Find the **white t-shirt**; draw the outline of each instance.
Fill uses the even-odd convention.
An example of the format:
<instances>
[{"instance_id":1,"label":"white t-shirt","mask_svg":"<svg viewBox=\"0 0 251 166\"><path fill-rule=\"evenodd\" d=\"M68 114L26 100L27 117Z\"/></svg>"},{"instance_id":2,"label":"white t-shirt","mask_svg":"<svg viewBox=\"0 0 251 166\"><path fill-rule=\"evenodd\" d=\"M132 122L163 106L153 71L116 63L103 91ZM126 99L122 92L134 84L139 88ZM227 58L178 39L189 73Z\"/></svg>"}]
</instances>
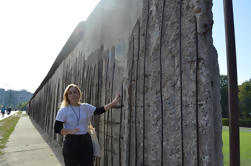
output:
<instances>
[{"instance_id":1,"label":"white t-shirt","mask_svg":"<svg viewBox=\"0 0 251 166\"><path fill-rule=\"evenodd\" d=\"M70 130L75 128L79 128L80 130L79 132L75 133L76 135L85 134L88 132L88 125L91 118L91 117L96 109L96 107L87 103L81 103L81 105L79 106L71 106L69 105L63 108L59 109L58 114L57 112L56 120L59 121L63 122L64 128Z\"/></svg>"}]
</instances>

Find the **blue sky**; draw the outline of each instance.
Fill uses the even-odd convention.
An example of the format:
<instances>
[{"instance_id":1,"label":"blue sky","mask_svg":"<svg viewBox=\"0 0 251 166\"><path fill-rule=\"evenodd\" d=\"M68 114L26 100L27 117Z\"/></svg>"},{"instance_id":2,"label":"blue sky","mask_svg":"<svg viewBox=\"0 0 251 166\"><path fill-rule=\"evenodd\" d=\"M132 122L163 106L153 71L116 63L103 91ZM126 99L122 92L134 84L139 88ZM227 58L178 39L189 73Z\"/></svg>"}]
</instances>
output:
<instances>
[{"instance_id":1,"label":"blue sky","mask_svg":"<svg viewBox=\"0 0 251 166\"><path fill-rule=\"evenodd\" d=\"M251 0L233 0L234 20L235 29L236 49L238 80L239 85L245 81L251 79L251 51L249 50L251 47L251 31L250 33L251 27ZM218 60L220 68L220 73L226 75L227 73L226 51L225 38L224 12L223 9L223 0L213 0L213 17L214 21L213 30L213 36L214 44L217 50L218 54Z\"/></svg>"}]
</instances>

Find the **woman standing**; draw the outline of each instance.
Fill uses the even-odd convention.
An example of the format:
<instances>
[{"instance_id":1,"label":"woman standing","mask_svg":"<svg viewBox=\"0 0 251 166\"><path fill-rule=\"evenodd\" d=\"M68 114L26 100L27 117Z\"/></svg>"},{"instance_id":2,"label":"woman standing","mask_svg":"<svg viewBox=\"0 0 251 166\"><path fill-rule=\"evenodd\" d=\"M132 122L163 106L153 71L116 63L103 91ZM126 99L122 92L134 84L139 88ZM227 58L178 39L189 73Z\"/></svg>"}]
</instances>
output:
<instances>
[{"instance_id":1,"label":"woman standing","mask_svg":"<svg viewBox=\"0 0 251 166\"><path fill-rule=\"evenodd\" d=\"M120 96L116 95L112 102L102 107L96 107L92 105L85 103L80 103L81 98L82 94L80 89L76 84L71 84L66 87L64 93L63 100L60 108L57 114L54 128L55 132L65 136L63 147L63 151L64 161L66 166L93 166L93 148L92 144L91 137L88 132L88 125L92 116L94 115L99 115L110 109L115 106L119 101Z\"/></svg>"}]
</instances>

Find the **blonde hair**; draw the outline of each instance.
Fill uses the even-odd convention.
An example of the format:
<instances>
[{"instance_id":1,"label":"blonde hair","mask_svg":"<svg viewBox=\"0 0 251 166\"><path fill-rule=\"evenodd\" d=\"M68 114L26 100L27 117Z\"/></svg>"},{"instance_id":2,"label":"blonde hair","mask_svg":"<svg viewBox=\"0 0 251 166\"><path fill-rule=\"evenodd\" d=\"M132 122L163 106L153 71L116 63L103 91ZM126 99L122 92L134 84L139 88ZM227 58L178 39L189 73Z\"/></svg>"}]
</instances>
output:
<instances>
[{"instance_id":1,"label":"blonde hair","mask_svg":"<svg viewBox=\"0 0 251 166\"><path fill-rule=\"evenodd\" d=\"M80 89L77 85L73 84L70 84L65 88L63 96L63 100L60 105L60 109L61 108L68 106L70 103L70 102L67 96L68 96L68 92L71 87L72 87L76 88L79 93L80 97L78 103L79 105L80 103L81 98L82 100L82 93Z\"/></svg>"}]
</instances>

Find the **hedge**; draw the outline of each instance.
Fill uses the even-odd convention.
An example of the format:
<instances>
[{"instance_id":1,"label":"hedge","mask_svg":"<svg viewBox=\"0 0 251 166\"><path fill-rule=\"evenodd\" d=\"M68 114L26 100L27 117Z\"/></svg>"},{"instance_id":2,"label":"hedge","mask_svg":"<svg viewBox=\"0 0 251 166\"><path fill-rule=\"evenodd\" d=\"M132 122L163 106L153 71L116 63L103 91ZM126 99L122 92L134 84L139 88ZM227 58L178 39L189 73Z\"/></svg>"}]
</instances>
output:
<instances>
[{"instance_id":1,"label":"hedge","mask_svg":"<svg viewBox=\"0 0 251 166\"><path fill-rule=\"evenodd\" d=\"M248 118L244 119L239 119L239 126L242 127L251 127L251 119L246 119ZM227 118L222 118L222 125L225 126L229 126L229 119Z\"/></svg>"}]
</instances>

